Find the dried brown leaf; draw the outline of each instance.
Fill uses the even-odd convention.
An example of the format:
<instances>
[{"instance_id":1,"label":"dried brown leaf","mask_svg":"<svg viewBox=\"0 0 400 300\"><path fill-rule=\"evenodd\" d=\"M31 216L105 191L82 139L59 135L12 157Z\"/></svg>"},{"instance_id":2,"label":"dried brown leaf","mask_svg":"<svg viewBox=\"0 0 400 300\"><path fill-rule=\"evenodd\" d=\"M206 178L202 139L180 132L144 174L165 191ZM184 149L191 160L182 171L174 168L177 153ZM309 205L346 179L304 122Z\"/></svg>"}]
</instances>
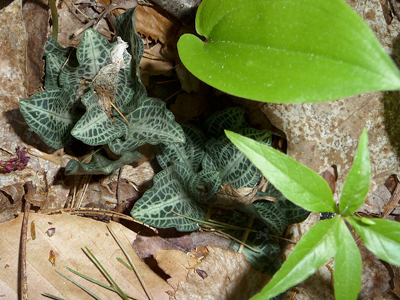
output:
<instances>
[{"instance_id":1,"label":"dried brown leaf","mask_svg":"<svg viewBox=\"0 0 400 300\"><path fill-rule=\"evenodd\" d=\"M179 28L172 19L165 16L159 12L160 10L158 7L142 6L139 5L136 12L136 29L139 33L148 38L151 37L155 41L159 41L164 44L175 37L179 29Z\"/></svg>"},{"instance_id":2,"label":"dried brown leaf","mask_svg":"<svg viewBox=\"0 0 400 300\"><path fill-rule=\"evenodd\" d=\"M222 249L217 247L207 246L209 251L205 257L191 269L188 270L188 274L186 280L180 282L176 290L174 299L178 300L189 299L193 300L200 299L208 299L221 300L225 299L234 300L239 300L248 299L252 296L257 293L266 285L270 278L269 276L253 269L248 263L244 255L231 251ZM181 259L176 260L177 265L184 266L186 258L180 255ZM174 271L170 264L168 271ZM163 259L168 259L168 255L163 255ZM171 276L179 276L172 272ZM160 262L160 267L165 262ZM183 273L179 273L181 277Z\"/></svg>"},{"instance_id":3,"label":"dried brown leaf","mask_svg":"<svg viewBox=\"0 0 400 300\"><path fill-rule=\"evenodd\" d=\"M159 267L166 273L171 276L167 281L175 291L178 287L178 283L186 281L187 276L190 269L197 264L197 259L190 257L185 253L181 251L177 250L161 250L161 251L154 253L154 257L157 261Z\"/></svg>"},{"instance_id":4,"label":"dried brown leaf","mask_svg":"<svg viewBox=\"0 0 400 300\"><path fill-rule=\"evenodd\" d=\"M36 227L36 240L29 240L27 244L27 268L29 299L41 299L41 293L45 292L60 296L68 294L68 299L92 299L89 295L57 274L55 270L67 275L88 288L102 299L116 299L117 295L81 278L67 271L63 266L67 266L104 283L109 283L80 249L87 246L102 264L122 289L134 297L141 300L148 299L133 271L129 270L123 265L117 262L116 257L126 258L107 229L105 223L95 221L91 219L68 215L44 215L31 213L28 221L35 221ZM18 252L22 215L14 220L0 225L0 247L2 251L1 261L3 265L7 264L9 267L0 271L0 286L5 287L1 292L7 300L18 299ZM168 299L166 292L170 288L167 283L152 272L138 257L130 245L137 235L118 223L111 222L108 226L115 232L138 268L146 283L150 288L155 299ZM55 229L55 234L50 238L47 233L50 227ZM51 250L54 254L55 266L49 261Z\"/></svg>"}]
</instances>

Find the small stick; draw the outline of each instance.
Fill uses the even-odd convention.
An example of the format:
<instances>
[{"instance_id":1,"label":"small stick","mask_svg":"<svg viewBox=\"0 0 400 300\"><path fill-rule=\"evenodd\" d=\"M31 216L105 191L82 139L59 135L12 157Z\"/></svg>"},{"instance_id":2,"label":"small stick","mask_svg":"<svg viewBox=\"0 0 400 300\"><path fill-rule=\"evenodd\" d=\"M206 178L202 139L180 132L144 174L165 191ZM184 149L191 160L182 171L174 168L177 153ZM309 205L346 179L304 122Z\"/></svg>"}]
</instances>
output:
<instances>
[{"instance_id":1,"label":"small stick","mask_svg":"<svg viewBox=\"0 0 400 300\"><path fill-rule=\"evenodd\" d=\"M27 232L29 213L30 207L31 205L29 201L29 196L34 196L35 190L33 186L31 181L25 183L25 186L27 191L25 196L25 200L24 213L21 231L20 252L20 258L21 268L20 272L21 278L21 299L26 300L28 299L28 287L27 280L26 257Z\"/></svg>"},{"instance_id":2,"label":"small stick","mask_svg":"<svg viewBox=\"0 0 400 300\"><path fill-rule=\"evenodd\" d=\"M114 108L125 121L128 125L129 127L130 123L129 122L125 117L120 111L114 104L114 103L110 101L111 106Z\"/></svg>"},{"instance_id":3,"label":"small stick","mask_svg":"<svg viewBox=\"0 0 400 300\"><path fill-rule=\"evenodd\" d=\"M239 245L238 253L242 253L244 245L245 244L250 232L250 230L247 230L243 232L242 239L241 239L243 243ZM251 215L249 218L247 226L247 228L251 228L253 224L254 220L254 216Z\"/></svg>"}]
</instances>

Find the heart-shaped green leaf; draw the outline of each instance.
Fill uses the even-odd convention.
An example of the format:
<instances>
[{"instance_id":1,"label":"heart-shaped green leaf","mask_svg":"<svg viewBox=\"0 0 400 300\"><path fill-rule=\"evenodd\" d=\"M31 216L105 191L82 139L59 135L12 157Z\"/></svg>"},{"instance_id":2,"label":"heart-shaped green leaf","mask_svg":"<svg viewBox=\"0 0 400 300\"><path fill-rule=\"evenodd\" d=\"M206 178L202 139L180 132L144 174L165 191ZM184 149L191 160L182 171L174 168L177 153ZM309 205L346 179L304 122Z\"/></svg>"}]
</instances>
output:
<instances>
[{"instance_id":1,"label":"heart-shaped green leaf","mask_svg":"<svg viewBox=\"0 0 400 300\"><path fill-rule=\"evenodd\" d=\"M99 153L93 154L92 159L89 163L82 163L72 159L69 161L65 169L65 174L68 175L99 174L103 175L110 174L114 170L120 168L125 165L129 164L138 159L142 158L142 155L136 151L126 152L116 161L112 161L103 155Z\"/></svg>"},{"instance_id":2,"label":"heart-shaped green leaf","mask_svg":"<svg viewBox=\"0 0 400 300\"><path fill-rule=\"evenodd\" d=\"M307 167L297 162L288 156L270 147L257 142L251 139L232 132L226 131L228 137L249 159L255 166L261 170L263 174L275 187L281 191L284 196L294 203L301 206L306 209L317 212L338 212L331 190L325 180L316 173Z\"/></svg>"},{"instance_id":3,"label":"heart-shaped green leaf","mask_svg":"<svg viewBox=\"0 0 400 300\"><path fill-rule=\"evenodd\" d=\"M364 203L369 190L371 173L371 168L368 147L368 137L366 127L361 135L353 165L350 171L343 186L342 193L339 204L339 208L342 215L351 215Z\"/></svg>"},{"instance_id":4,"label":"heart-shaped green leaf","mask_svg":"<svg viewBox=\"0 0 400 300\"><path fill-rule=\"evenodd\" d=\"M187 190L187 184L193 174L189 168L182 164L177 163L173 166L167 168L156 175L153 180L154 184L152 188L146 192L135 204L130 214L136 219L158 228L167 228L174 227L180 231L191 231L199 229L199 224L184 217L178 216L171 211L174 211L185 216L199 220L204 220L206 216L206 211L200 207L198 203L190 196Z\"/></svg>"},{"instance_id":5,"label":"heart-shaped green leaf","mask_svg":"<svg viewBox=\"0 0 400 300\"><path fill-rule=\"evenodd\" d=\"M314 273L317 269L331 258L335 256L341 243L341 235L340 226L343 221L339 216L335 218L319 222L315 225L307 232L296 246L294 250L279 270L273 277L263 290L263 291L251 298L251 300L261 300L268 299L286 291L289 288L301 282Z\"/></svg>"},{"instance_id":6,"label":"heart-shaped green leaf","mask_svg":"<svg viewBox=\"0 0 400 300\"><path fill-rule=\"evenodd\" d=\"M120 155L126 151L132 150L143 144L148 143L153 145L161 143L166 143L164 144L180 142L183 143L185 140L185 136L183 131L179 124L175 122L175 117L166 107L165 103L159 99L153 98L148 98L143 100L140 106L126 117L130 124L127 129L125 135L121 138L116 139L108 144L110 149L115 153Z\"/></svg>"},{"instance_id":7,"label":"heart-shaped green leaf","mask_svg":"<svg viewBox=\"0 0 400 300\"><path fill-rule=\"evenodd\" d=\"M203 81L227 93L254 100L279 103L300 102L321 102L356 94L379 90L400 90L400 74L396 66L382 48L375 36L357 13L341 0L267 0L263 1L227 0L204 0L199 7L196 18L196 29L199 35L204 36L204 42L196 36L187 34L181 37L178 44L180 58L189 71Z\"/></svg>"},{"instance_id":8,"label":"heart-shaped green leaf","mask_svg":"<svg viewBox=\"0 0 400 300\"><path fill-rule=\"evenodd\" d=\"M57 149L61 148L70 143L72 137L70 132L79 117L76 111L75 100L75 87L67 86L62 89L58 88L50 89L36 94L30 99L22 99L19 103L19 107L22 114L26 121L32 129L34 131L39 134L45 143L50 146Z\"/></svg>"}]
</instances>

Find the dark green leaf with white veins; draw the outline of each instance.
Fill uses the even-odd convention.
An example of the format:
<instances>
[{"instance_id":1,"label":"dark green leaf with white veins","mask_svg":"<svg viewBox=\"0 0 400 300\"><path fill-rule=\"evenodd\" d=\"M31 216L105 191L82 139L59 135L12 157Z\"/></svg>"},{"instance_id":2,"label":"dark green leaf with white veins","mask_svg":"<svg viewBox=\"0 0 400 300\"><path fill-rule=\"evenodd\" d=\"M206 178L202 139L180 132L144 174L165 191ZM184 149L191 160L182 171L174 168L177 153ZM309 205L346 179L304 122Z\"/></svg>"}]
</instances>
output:
<instances>
[{"instance_id":1,"label":"dark green leaf with white veins","mask_svg":"<svg viewBox=\"0 0 400 300\"><path fill-rule=\"evenodd\" d=\"M280 209L286 217L288 225L294 224L295 223L299 223L305 220L309 216L310 212L295 204L289 200L278 190L269 182L264 192L260 191L257 192L256 196L260 197L264 196L273 197L279 202Z\"/></svg>"},{"instance_id":2,"label":"dark green leaf with white veins","mask_svg":"<svg viewBox=\"0 0 400 300\"><path fill-rule=\"evenodd\" d=\"M342 215L351 215L364 203L369 190L371 173L371 168L368 147L368 138L367 131L365 128L360 138L360 139L353 165L347 177L342 190L342 193L339 204L339 208Z\"/></svg>"},{"instance_id":3,"label":"dark green leaf with white veins","mask_svg":"<svg viewBox=\"0 0 400 300\"><path fill-rule=\"evenodd\" d=\"M143 42L136 32L135 27L136 29L135 22L135 16L136 8L132 8L127 10L124 14L118 16L116 20L113 25L116 29L118 34L124 41L129 43L130 48L128 50L132 56L132 70L134 70L131 75L134 75L138 69L141 58L142 58L144 49Z\"/></svg>"},{"instance_id":4,"label":"dark green leaf with white veins","mask_svg":"<svg viewBox=\"0 0 400 300\"><path fill-rule=\"evenodd\" d=\"M62 67L66 59L66 58L52 53L48 53L46 56L46 66L45 81L45 85L46 89L58 88L60 86L59 83L59 77L61 70Z\"/></svg>"},{"instance_id":5,"label":"dark green leaf with white veins","mask_svg":"<svg viewBox=\"0 0 400 300\"><path fill-rule=\"evenodd\" d=\"M106 38L96 31L92 29L87 29L84 33L76 53L79 64L77 67L66 64L60 76L60 82L63 84L73 85L78 88L81 79L93 79L97 74L101 68L105 65L107 61L112 59L111 58L110 54L115 44L110 44Z\"/></svg>"},{"instance_id":6,"label":"dark green leaf with white veins","mask_svg":"<svg viewBox=\"0 0 400 300\"><path fill-rule=\"evenodd\" d=\"M374 253L377 257L394 265L400 266L400 256L397 254L400 253L400 223L395 221L380 219L368 219L364 221L363 219L355 216L350 216L345 219L353 226L357 233L362 239L367 249Z\"/></svg>"},{"instance_id":7,"label":"dark green leaf with white veins","mask_svg":"<svg viewBox=\"0 0 400 300\"><path fill-rule=\"evenodd\" d=\"M254 187L259 182L261 173L253 163L234 145L225 136L221 136L218 140L210 139L206 144L206 154L202 163L203 169L212 169L217 170L221 173L222 183L231 183L234 188L249 187ZM267 145L271 145L271 133L268 131L257 130L252 128L243 128L238 131L245 135L253 137Z\"/></svg>"},{"instance_id":8,"label":"dark green leaf with white veins","mask_svg":"<svg viewBox=\"0 0 400 300\"><path fill-rule=\"evenodd\" d=\"M205 153L204 150L204 145L206 141L206 137L200 129L193 125L189 124L183 124L182 128L185 135L186 141L185 143L173 143L161 144L157 146L157 159L159 163L162 168L167 168L169 163L180 162L191 168L194 173L198 172Z\"/></svg>"},{"instance_id":9,"label":"dark green leaf with white veins","mask_svg":"<svg viewBox=\"0 0 400 300\"><path fill-rule=\"evenodd\" d=\"M142 158L142 155L136 151L126 152L116 161L111 161L105 156L99 153L93 154L92 159L89 163L82 163L72 159L69 161L65 169L65 174L68 175L99 174L103 175L110 174L114 170L120 168L125 165L130 164L136 160Z\"/></svg>"},{"instance_id":10,"label":"dark green leaf with white veins","mask_svg":"<svg viewBox=\"0 0 400 300\"><path fill-rule=\"evenodd\" d=\"M94 146L106 144L123 135L128 125L122 120L116 117L113 123L109 116L104 112L99 103L99 96L92 91L87 92L82 99L82 103L86 106L86 113L81 117L72 130L71 133L74 137L86 144Z\"/></svg>"},{"instance_id":11,"label":"dark green leaf with white veins","mask_svg":"<svg viewBox=\"0 0 400 300\"><path fill-rule=\"evenodd\" d=\"M208 169L205 169L200 172L193 175L190 180L187 187L190 194L197 202L206 205L210 205L214 200L214 196L220 187L221 185L221 181L220 172Z\"/></svg>"},{"instance_id":12,"label":"dark green leaf with white veins","mask_svg":"<svg viewBox=\"0 0 400 300\"><path fill-rule=\"evenodd\" d=\"M301 102L317 102L326 101L375 90L396 90L400 88L400 72L385 52L374 34L357 13L341 0L271 0L259 1L237 0L206 0L201 3L196 15L196 29L199 35L205 37L204 41L198 37L190 34L183 35L178 42L179 57L190 72L203 81L224 92L249 99L276 103Z\"/></svg>"},{"instance_id":13,"label":"dark green leaf with white veins","mask_svg":"<svg viewBox=\"0 0 400 300\"><path fill-rule=\"evenodd\" d=\"M255 208L255 217L261 220L266 226L270 232L278 236L282 236L285 230L288 225L286 217L284 213L281 209L279 203L264 200L260 200L254 202L248 206ZM248 208L247 206L244 208Z\"/></svg>"},{"instance_id":14,"label":"dark green leaf with white veins","mask_svg":"<svg viewBox=\"0 0 400 300\"><path fill-rule=\"evenodd\" d=\"M226 131L228 137L262 172L265 177L288 199L294 203L308 210L319 212L338 212L332 193L328 185L324 179L316 173L307 167L297 162L288 156L268 146L266 146L251 139L232 132Z\"/></svg>"},{"instance_id":15,"label":"dark green leaf with white veins","mask_svg":"<svg viewBox=\"0 0 400 300\"><path fill-rule=\"evenodd\" d=\"M188 194L185 184L193 173L189 169L182 164L179 171L176 169L179 163L158 173L154 178L154 186L144 194L139 201L136 202L131 212L132 217L147 224L160 228L167 228L174 227L180 231L191 231L196 230L200 227L196 222L174 214L172 210L182 215L200 220L205 220L206 215L206 211L200 207L198 203Z\"/></svg>"},{"instance_id":16,"label":"dark green leaf with white veins","mask_svg":"<svg viewBox=\"0 0 400 300\"><path fill-rule=\"evenodd\" d=\"M206 129L206 133L209 138L213 137L217 138L224 134L224 130L230 130L236 132L241 128L245 127L249 127L244 118L245 112L242 108L238 107L232 107L234 108L229 108L219 112L214 113L207 119L205 123Z\"/></svg>"},{"instance_id":17,"label":"dark green leaf with white veins","mask_svg":"<svg viewBox=\"0 0 400 300\"><path fill-rule=\"evenodd\" d=\"M50 146L57 149L64 147L71 142L71 136L70 131L79 117L76 112L76 107L74 103L75 93L74 94L75 89L72 87L66 87L63 89L57 88L44 91L36 94L30 99L22 99L19 103L19 108L27 123L37 134L39 134L45 143Z\"/></svg>"},{"instance_id":18,"label":"dark green leaf with white veins","mask_svg":"<svg viewBox=\"0 0 400 300\"><path fill-rule=\"evenodd\" d=\"M49 36L47 41L45 45L45 51L44 56L46 56L51 53L51 54L66 58L68 58L68 57L74 49L75 48L69 47L65 48L60 45L57 41L50 36Z\"/></svg>"},{"instance_id":19,"label":"dark green leaf with white veins","mask_svg":"<svg viewBox=\"0 0 400 300\"><path fill-rule=\"evenodd\" d=\"M174 116L166 107L165 103L159 99L153 98L146 98L138 108L131 113L125 116L130 124L124 136L109 143L109 147L114 153L119 154L132 150L143 144L148 143L153 145L161 143L165 143L165 144L185 141L185 136L183 130L175 120Z\"/></svg>"},{"instance_id":20,"label":"dark green leaf with white veins","mask_svg":"<svg viewBox=\"0 0 400 300\"><path fill-rule=\"evenodd\" d=\"M338 250L334 259L334 287L336 300L356 300L361 288L362 276L362 261L360 253L356 243L345 223L346 222L341 222L341 245Z\"/></svg>"},{"instance_id":21,"label":"dark green leaf with white veins","mask_svg":"<svg viewBox=\"0 0 400 300\"><path fill-rule=\"evenodd\" d=\"M280 294L284 292L289 288L301 282L314 273L317 269L331 258L335 256L341 243L341 234L340 230L341 222L344 222L339 216L335 218L318 222L305 234L279 270L259 294L255 295L251 300L264 300Z\"/></svg>"}]
</instances>

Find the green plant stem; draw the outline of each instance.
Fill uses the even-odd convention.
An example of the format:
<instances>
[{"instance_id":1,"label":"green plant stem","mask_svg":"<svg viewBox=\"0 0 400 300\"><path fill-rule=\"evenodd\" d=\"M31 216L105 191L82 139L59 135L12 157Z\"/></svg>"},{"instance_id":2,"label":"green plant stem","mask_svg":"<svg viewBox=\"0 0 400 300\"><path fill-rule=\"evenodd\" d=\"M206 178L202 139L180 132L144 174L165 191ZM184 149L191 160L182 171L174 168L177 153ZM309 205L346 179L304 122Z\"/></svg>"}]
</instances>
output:
<instances>
[{"instance_id":1,"label":"green plant stem","mask_svg":"<svg viewBox=\"0 0 400 300\"><path fill-rule=\"evenodd\" d=\"M52 34L52 38L57 41L58 37L58 15L57 8L55 2L55 0L49 0L49 5L51 10L52 20L53 31Z\"/></svg>"}]
</instances>

